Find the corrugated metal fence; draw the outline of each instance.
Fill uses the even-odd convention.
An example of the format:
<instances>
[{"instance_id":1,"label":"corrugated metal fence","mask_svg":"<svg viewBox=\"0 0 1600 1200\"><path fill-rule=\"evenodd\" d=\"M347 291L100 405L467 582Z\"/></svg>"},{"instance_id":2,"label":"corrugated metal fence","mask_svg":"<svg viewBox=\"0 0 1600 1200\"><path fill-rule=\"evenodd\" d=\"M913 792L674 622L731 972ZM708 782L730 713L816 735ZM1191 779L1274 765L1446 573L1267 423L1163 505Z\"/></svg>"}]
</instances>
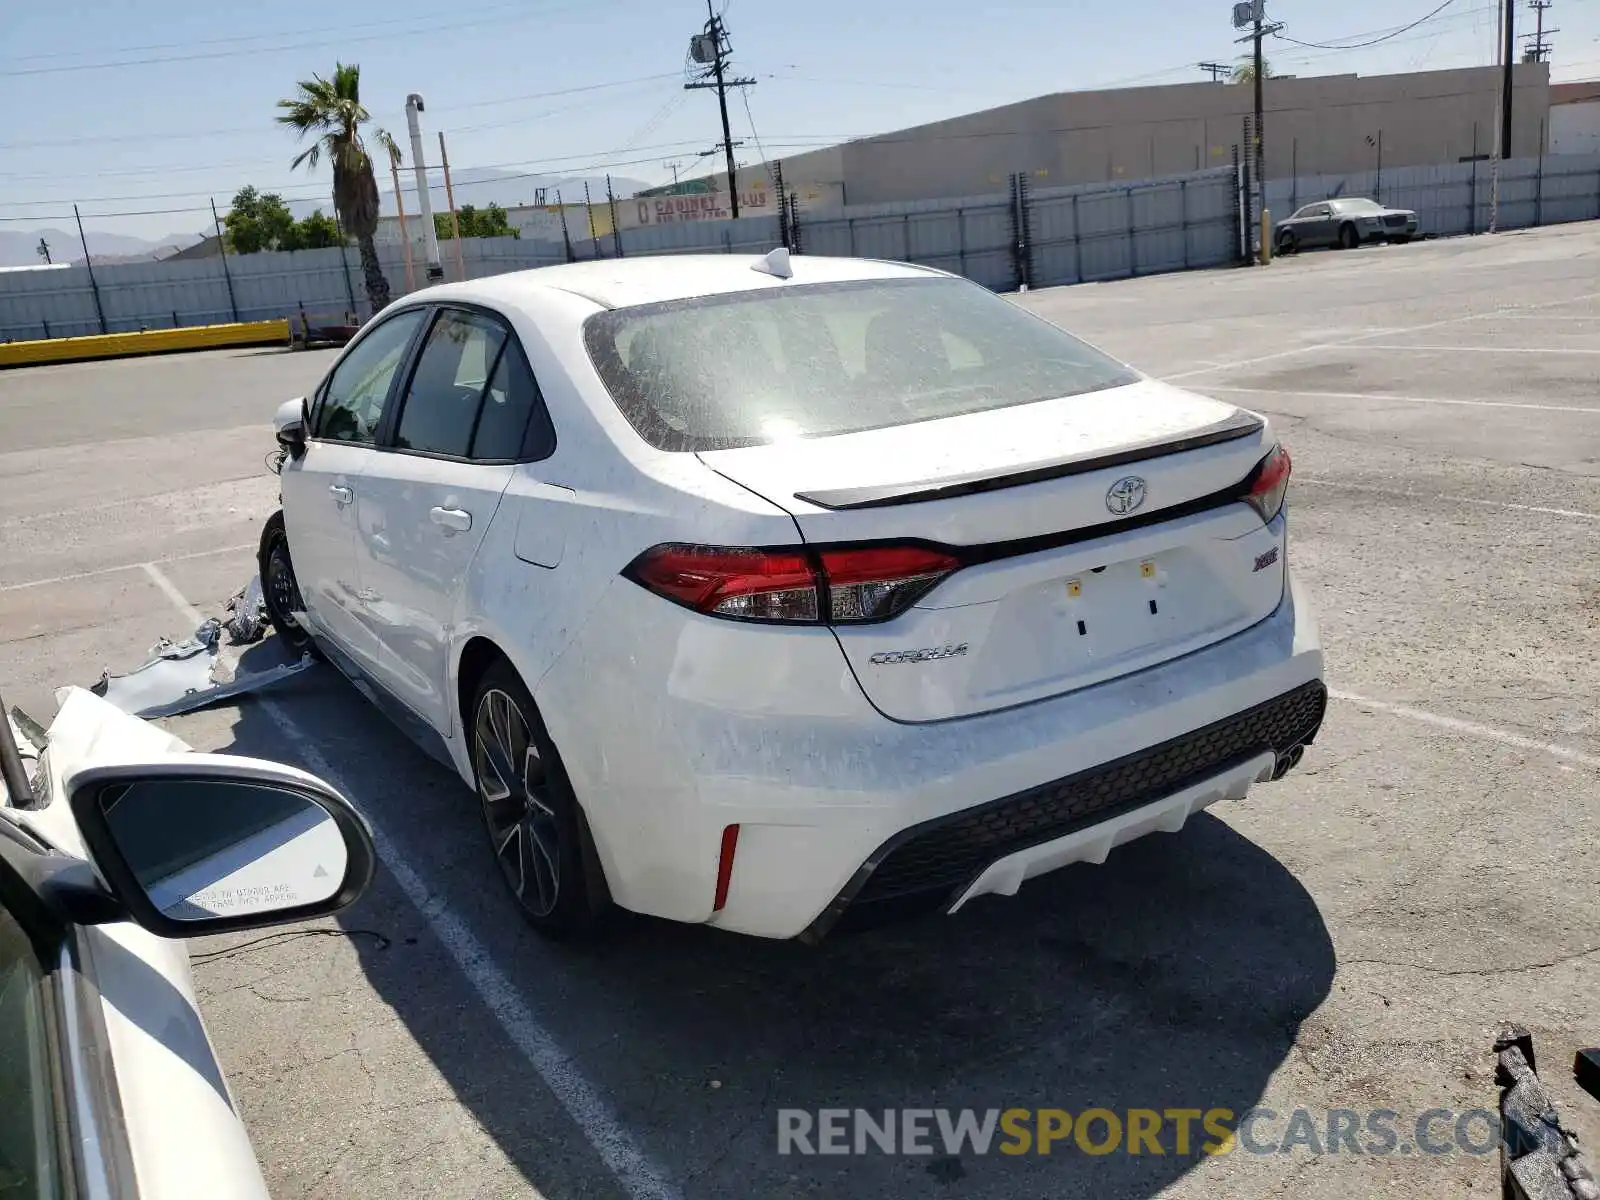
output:
<instances>
[{"instance_id":1,"label":"corrugated metal fence","mask_svg":"<svg viewBox=\"0 0 1600 1200\"><path fill-rule=\"evenodd\" d=\"M1229 263L1238 257L1237 189L1231 168L1111 186L1104 184L1033 190L1025 176L1012 176L1010 192L974 197L858 206L802 219L799 232L801 251L810 254L859 256L917 263L961 274L996 290L1059 285Z\"/></svg>"},{"instance_id":2,"label":"corrugated metal fence","mask_svg":"<svg viewBox=\"0 0 1600 1200\"><path fill-rule=\"evenodd\" d=\"M92 279L86 267L0 272L0 341L98 334L102 332L96 294L108 333L310 315L315 318L352 312L364 318L369 313L357 250L350 247L294 252L273 252L177 261L96 265ZM776 216L715 223L701 222L623 230L620 235L622 254L765 253L781 240ZM568 247L562 243L509 238L462 239L461 252L466 277L474 278L569 261L616 256L618 237L612 233L593 239L586 234ZM379 245L379 260L395 297L407 292L404 250L398 245ZM448 280L458 278L455 243L441 242L441 259ZM425 264L418 258L413 272L418 286L425 282Z\"/></svg>"},{"instance_id":3,"label":"corrugated metal fence","mask_svg":"<svg viewBox=\"0 0 1600 1200\"><path fill-rule=\"evenodd\" d=\"M923 264L962 274L994 290L1049 286L1227 264L1241 258L1240 197L1231 167L1168 178L1034 190L1026 176L1013 176L1008 193L802 212L787 233L803 253L881 258ZM106 265L71 269L0 272L0 341L101 333L100 306L109 332L351 312L367 315L358 254L349 248L178 261ZM1418 212L1424 236L1483 233L1489 226L1495 188L1491 163L1480 162L1268 181L1267 205L1279 220L1306 203L1337 196L1371 196ZM573 229L569 242L468 238L461 245L463 273L472 278L543 265L617 256L717 252L762 254L786 239L777 215L720 222L695 222L638 228L594 236ZM1499 167L1498 228L1509 229L1600 217L1599 155L1510 160ZM380 261L396 297L407 291L402 247L379 246ZM458 277L455 243L445 242L440 253L447 279Z\"/></svg>"}]
</instances>

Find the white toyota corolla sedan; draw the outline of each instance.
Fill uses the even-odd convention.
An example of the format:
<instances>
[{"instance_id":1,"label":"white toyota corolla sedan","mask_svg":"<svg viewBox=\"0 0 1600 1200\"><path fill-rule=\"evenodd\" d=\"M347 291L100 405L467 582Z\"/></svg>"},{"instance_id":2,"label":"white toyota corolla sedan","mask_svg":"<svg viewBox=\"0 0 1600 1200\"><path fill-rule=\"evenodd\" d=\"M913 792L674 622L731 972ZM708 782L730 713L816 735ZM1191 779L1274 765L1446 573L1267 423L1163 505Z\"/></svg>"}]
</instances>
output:
<instances>
[{"instance_id":1,"label":"white toyota corolla sedan","mask_svg":"<svg viewBox=\"0 0 1600 1200\"><path fill-rule=\"evenodd\" d=\"M1151 380L976 284L933 270L874 261L800 257L637 257L528 271L423 290L385 309L347 348L314 394L280 409L282 512L264 530L260 563L275 626L288 641L318 648L477 790L493 856L528 920L554 936L582 931L609 905L768 937L806 937L908 911L954 909L1156 830L1177 831L1192 812L1287 772L1319 730L1326 699L1317 624L1289 569L1285 504L1290 458L1261 416Z\"/></svg>"}]
</instances>

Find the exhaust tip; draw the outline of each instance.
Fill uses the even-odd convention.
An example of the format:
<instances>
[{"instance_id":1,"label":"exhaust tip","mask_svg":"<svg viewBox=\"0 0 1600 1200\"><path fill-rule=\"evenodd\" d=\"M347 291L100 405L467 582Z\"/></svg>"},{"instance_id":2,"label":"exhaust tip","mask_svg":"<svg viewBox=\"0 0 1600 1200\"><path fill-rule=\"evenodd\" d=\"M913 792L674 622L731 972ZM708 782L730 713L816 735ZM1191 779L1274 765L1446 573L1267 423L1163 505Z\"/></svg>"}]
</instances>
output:
<instances>
[{"instance_id":1,"label":"exhaust tip","mask_svg":"<svg viewBox=\"0 0 1600 1200\"><path fill-rule=\"evenodd\" d=\"M1299 764L1303 757L1304 751L1304 745L1297 745L1278 757L1272 780L1276 781L1282 778Z\"/></svg>"}]
</instances>

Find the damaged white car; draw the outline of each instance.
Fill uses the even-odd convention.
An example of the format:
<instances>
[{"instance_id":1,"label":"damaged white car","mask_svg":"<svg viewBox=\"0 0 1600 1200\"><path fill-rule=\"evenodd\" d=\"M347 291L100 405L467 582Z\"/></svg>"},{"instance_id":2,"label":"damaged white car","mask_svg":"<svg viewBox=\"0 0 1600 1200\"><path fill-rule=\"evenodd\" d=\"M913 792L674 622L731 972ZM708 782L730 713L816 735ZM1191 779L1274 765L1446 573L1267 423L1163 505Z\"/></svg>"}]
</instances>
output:
<instances>
[{"instance_id":1,"label":"damaged white car","mask_svg":"<svg viewBox=\"0 0 1600 1200\"><path fill-rule=\"evenodd\" d=\"M1156 830L1178 830L1193 812L1288 772L1318 732L1326 703L1317 623L1288 566L1289 457L1265 417L1149 379L977 284L919 266L769 255L671 256L560 266L426 289L395 303L361 331L313 394L279 409L282 509L262 535L259 566L274 627L295 646L320 649L477 791L496 864L527 918L551 935L581 930L607 905L764 936L816 938L839 926L912 910L948 911Z\"/></svg>"},{"instance_id":2,"label":"damaged white car","mask_svg":"<svg viewBox=\"0 0 1600 1200\"><path fill-rule=\"evenodd\" d=\"M302 771L263 760L191 752L183 742L83 689L70 688L48 730L0 719L0 1093L0 1195L56 1200L96 1197L159 1197L163 1200L261 1200L268 1192L199 1012L183 939L315 918L337 911L361 895L371 881L375 857L366 823L334 789Z\"/></svg>"}]
</instances>

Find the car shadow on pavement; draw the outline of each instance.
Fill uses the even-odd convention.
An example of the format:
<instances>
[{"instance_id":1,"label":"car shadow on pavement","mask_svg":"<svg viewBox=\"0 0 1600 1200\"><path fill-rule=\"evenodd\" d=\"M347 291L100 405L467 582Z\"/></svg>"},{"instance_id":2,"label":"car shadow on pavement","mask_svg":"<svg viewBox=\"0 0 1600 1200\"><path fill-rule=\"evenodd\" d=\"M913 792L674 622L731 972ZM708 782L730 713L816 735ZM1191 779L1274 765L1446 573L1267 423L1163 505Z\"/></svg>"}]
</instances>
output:
<instances>
[{"instance_id":1,"label":"car shadow on pavement","mask_svg":"<svg viewBox=\"0 0 1600 1200\"><path fill-rule=\"evenodd\" d=\"M689 1198L811 1195L1149 1197L1198 1165L1203 1135L1197 1120L1188 1154L1179 1154L1171 1122L1159 1134L1163 1152L1084 1154L1067 1137L1049 1153L999 1154L1000 1133L987 1154L888 1156L779 1154L778 1110L882 1109L1087 1110L1250 1109L1288 1055L1300 1023L1329 993L1336 963L1330 936L1312 897L1280 862L1212 815L1198 816L1178 835L1156 835L1117 850L1103 866L1074 866L1030 882L1016 898L984 898L958 914L833 938L816 947L763 941L621 913L596 945L552 947L524 926L501 891L469 791L394 729L352 689L324 668L277 691L275 700L309 736L437 901L462 921L539 1022L673 1183ZM368 981L509 1161L544 1195L623 1195L579 1127L548 1102L537 1073L493 1017L383 865L372 893L339 918L346 929L380 929L390 946L353 938ZM231 752L302 761L280 728L249 700L241 704ZM1256 790L1246 804L1295 804L1292 782Z\"/></svg>"}]
</instances>

